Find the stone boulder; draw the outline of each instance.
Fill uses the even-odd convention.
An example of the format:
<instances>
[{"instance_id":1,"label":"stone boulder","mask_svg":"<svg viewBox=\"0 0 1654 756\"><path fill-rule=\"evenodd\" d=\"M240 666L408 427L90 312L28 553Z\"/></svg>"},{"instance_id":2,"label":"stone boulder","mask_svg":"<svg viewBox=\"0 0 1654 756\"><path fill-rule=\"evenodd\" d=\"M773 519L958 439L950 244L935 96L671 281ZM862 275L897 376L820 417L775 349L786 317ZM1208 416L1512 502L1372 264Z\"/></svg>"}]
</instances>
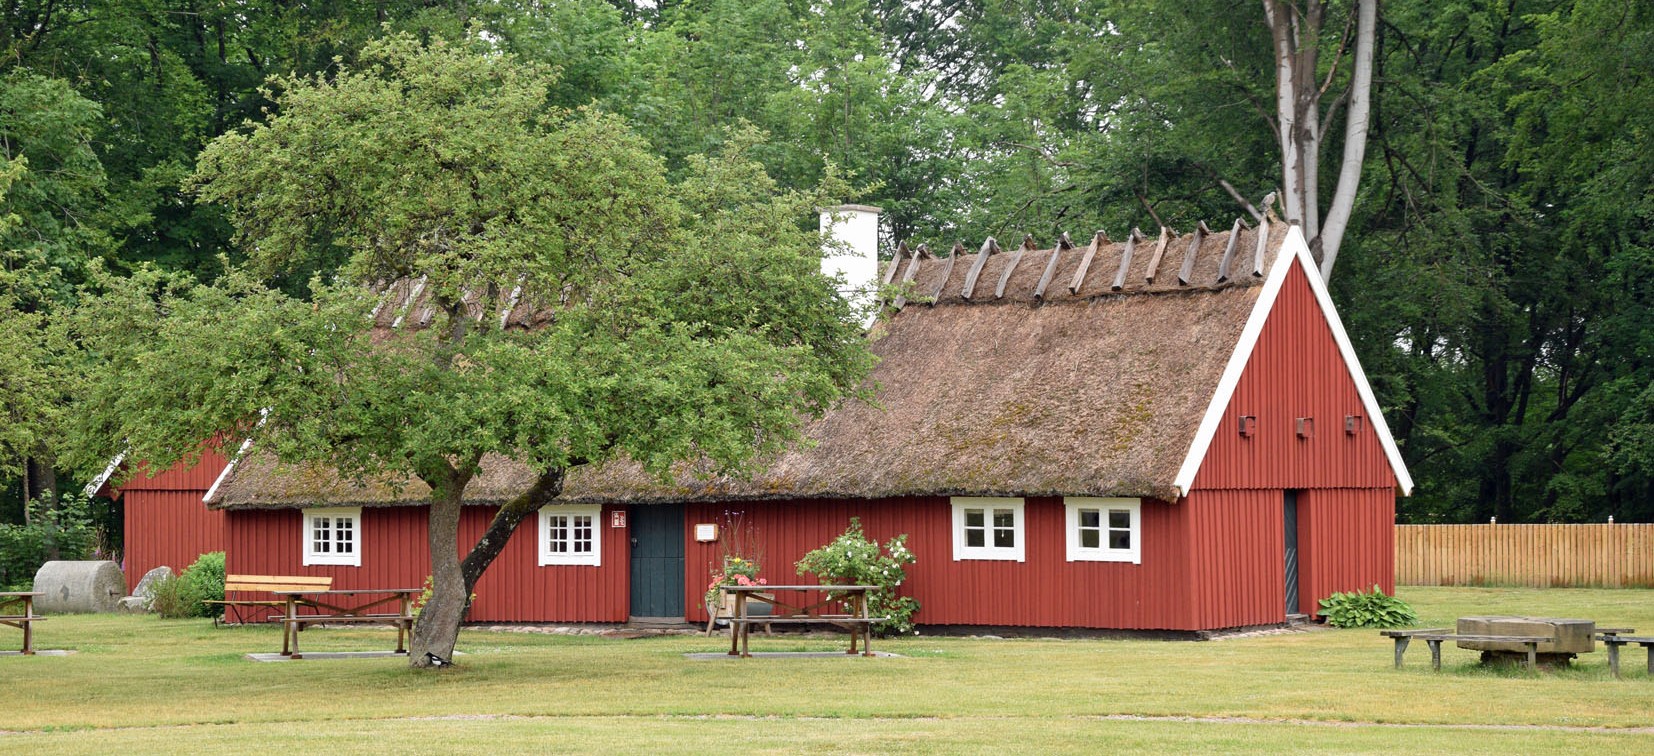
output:
<instances>
[{"instance_id":1,"label":"stone boulder","mask_svg":"<svg viewBox=\"0 0 1654 756\"><path fill-rule=\"evenodd\" d=\"M135 611L150 611L153 603L155 584L161 581L176 578L175 572L169 567L164 565L152 569L145 573L138 583L132 595L127 598L141 601L141 608ZM122 604L125 605L127 599L123 599Z\"/></svg>"}]
</instances>

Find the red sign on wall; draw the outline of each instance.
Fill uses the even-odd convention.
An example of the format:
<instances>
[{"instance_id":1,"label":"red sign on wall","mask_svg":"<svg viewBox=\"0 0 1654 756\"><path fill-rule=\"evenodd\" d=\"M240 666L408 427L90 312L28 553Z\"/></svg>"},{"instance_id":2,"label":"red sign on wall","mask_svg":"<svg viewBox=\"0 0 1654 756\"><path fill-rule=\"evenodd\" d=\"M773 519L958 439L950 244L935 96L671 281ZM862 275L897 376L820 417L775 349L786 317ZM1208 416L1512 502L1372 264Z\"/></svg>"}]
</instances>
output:
<instances>
[{"instance_id":1,"label":"red sign on wall","mask_svg":"<svg viewBox=\"0 0 1654 756\"><path fill-rule=\"evenodd\" d=\"M627 528L626 515L626 510L616 510L611 513L611 528Z\"/></svg>"}]
</instances>

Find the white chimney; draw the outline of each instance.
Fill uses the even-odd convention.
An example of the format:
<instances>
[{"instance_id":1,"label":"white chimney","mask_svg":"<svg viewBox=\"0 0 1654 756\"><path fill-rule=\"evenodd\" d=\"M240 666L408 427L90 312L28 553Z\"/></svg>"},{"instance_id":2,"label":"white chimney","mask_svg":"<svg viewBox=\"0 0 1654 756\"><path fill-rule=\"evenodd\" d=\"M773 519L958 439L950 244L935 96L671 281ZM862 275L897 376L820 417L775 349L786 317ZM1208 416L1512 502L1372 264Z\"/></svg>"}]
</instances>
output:
<instances>
[{"instance_id":1,"label":"white chimney","mask_svg":"<svg viewBox=\"0 0 1654 756\"><path fill-rule=\"evenodd\" d=\"M862 205L842 205L821 209L820 227L823 234L838 244L837 248L828 250L822 261L822 273L828 276L842 275L843 281L840 292L857 308L867 313L869 326L874 313L872 305L877 292L879 263L877 254L880 208Z\"/></svg>"}]
</instances>

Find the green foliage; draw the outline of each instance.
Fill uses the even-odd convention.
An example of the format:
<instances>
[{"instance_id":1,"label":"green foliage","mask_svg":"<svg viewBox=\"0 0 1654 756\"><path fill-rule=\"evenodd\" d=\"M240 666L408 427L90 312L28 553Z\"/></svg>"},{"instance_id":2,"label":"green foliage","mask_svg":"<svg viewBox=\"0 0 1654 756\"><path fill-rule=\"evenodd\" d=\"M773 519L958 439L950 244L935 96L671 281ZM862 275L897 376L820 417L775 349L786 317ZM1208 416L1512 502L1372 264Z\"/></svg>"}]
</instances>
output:
<instances>
[{"instance_id":1,"label":"green foliage","mask_svg":"<svg viewBox=\"0 0 1654 756\"><path fill-rule=\"evenodd\" d=\"M108 557L97 553L98 536L89 502L77 494L62 496L55 508L46 508L42 502L35 502L31 523L24 525L0 523L0 590L31 590L34 576L43 563L53 560L81 560Z\"/></svg>"},{"instance_id":2,"label":"green foliage","mask_svg":"<svg viewBox=\"0 0 1654 756\"><path fill-rule=\"evenodd\" d=\"M208 601L223 601L225 591L225 552L211 552L201 555L179 575L154 582L152 610L165 618L212 617L222 612L222 606L204 603Z\"/></svg>"},{"instance_id":3,"label":"green foliage","mask_svg":"<svg viewBox=\"0 0 1654 756\"><path fill-rule=\"evenodd\" d=\"M1418 621L1417 615L1407 603L1398 598L1385 595L1376 584L1370 592L1339 592L1320 600L1321 613L1330 625L1342 628L1396 628L1414 626Z\"/></svg>"},{"instance_id":4,"label":"green foliage","mask_svg":"<svg viewBox=\"0 0 1654 756\"><path fill-rule=\"evenodd\" d=\"M869 593L869 611L872 616L888 617L886 621L875 626L879 632L902 634L914 629L913 616L921 607L915 598L898 595L898 590L906 578L905 567L916 562L916 558L905 544L907 536L903 534L890 539L882 549L878 543L865 537L858 518L852 518L846 531L829 543L806 554L796 565L798 575L811 574L827 584L878 586L879 590Z\"/></svg>"}]
</instances>

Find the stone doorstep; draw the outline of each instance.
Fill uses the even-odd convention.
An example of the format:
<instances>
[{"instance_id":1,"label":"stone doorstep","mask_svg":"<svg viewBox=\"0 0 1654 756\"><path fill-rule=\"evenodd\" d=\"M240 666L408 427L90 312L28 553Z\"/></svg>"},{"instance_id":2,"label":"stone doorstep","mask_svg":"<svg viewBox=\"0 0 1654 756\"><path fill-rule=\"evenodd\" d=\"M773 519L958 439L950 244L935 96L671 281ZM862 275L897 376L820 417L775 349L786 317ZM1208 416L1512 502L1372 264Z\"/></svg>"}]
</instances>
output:
<instances>
[{"instance_id":1,"label":"stone doorstep","mask_svg":"<svg viewBox=\"0 0 1654 756\"><path fill-rule=\"evenodd\" d=\"M32 654L36 656L65 656L77 653L75 650L62 650L38 649ZM0 651L0 657L19 657L26 656L21 651Z\"/></svg>"}]
</instances>

